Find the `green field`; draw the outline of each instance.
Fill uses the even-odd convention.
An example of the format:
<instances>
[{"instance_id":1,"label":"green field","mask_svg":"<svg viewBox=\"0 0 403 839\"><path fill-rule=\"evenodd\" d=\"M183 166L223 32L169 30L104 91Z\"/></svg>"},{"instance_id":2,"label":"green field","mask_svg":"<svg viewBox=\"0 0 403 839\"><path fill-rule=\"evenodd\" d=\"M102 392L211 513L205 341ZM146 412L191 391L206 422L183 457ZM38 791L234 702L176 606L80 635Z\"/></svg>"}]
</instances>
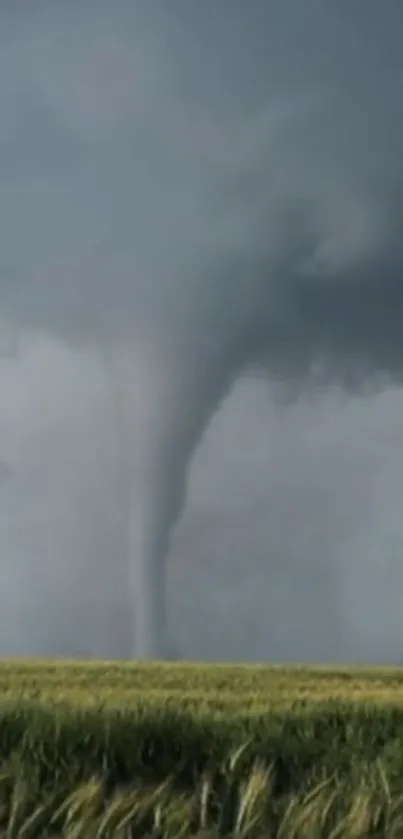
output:
<instances>
[{"instance_id":1,"label":"green field","mask_svg":"<svg viewBox=\"0 0 403 839\"><path fill-rule=\"evenodd\" d=\"M0 838L58 837L128 839L135 836L172 837L283 837L403 837L403 669L324 668L161 664L142 665L110 663L29 661L0 662Z\"/></svg>"},{"instance_id":2,"label":"green field","mask_svg":"<svg viewBox=\"0 0 403 839\"><path fill-rule=\"evenodd\" d=\"M29 661L0 661L0 699L66 702L76 705L128 708L143 702L177 708L235 715L246 713L266 713L271 710L285 711L332 701L403 705L403 669L389 668L360 669L356 668L294 667L250 665L246 666L191 664L140 664L108 662L52 662L34 659Z\"/></svg>"}]
</instances>

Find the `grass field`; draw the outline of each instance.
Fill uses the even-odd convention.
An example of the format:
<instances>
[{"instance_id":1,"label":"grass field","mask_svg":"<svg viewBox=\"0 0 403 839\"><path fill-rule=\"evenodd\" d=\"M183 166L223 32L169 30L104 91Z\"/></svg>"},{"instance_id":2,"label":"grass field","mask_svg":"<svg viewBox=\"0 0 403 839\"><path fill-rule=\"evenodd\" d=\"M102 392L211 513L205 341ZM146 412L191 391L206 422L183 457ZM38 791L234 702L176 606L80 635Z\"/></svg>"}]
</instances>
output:
<instances>
[{"instance_id":1,"label":"grass field","mask_svg":"<svg viewBox=\"0 0 403 839\"><path fill-rule=\"evenodd\" d=\"M55 837L115 839L134 837L219 837L302 837L403 837L403 669L247 667L165 664L142 665L86 662L58 663L32 660L0 662L0 837Z\"/></svg>"},{"instance_id":2,"label":"grass field","mask_svg":"<svg viewBox=\"0 0 403 839\"><path fill-rule=\"evenodd\" d=\"M283 711L335 701L403 705L403 669L389 668L360 669L356 668L294 667L252 665L248 666L189 664L124 664L113 662L52 662L33 659L29 661L0 661L0 699L45 701L53 703L61 701L77 705L128 708L143 702L178 708L238 715L242 713L267 713L270 709Z\"/></svg>"}]
</instances>

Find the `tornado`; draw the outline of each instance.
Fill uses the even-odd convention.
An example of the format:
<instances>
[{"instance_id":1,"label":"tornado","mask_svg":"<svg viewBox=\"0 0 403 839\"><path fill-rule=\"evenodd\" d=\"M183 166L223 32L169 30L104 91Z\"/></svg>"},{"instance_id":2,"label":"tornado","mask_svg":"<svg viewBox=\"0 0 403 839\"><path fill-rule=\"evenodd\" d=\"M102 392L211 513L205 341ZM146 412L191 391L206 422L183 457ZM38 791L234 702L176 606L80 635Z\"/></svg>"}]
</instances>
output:
<instances>
[{"instance_id":1,"label":"tornado","mask_svg":"<svg viewBox=\"0 0 403 839\"><path fill-rule=\"evenodd\" d=\"M235 270L231 276L237 284L221 298L217 287L210 301L211 308L202 305L191 310L190 325L186 330L184 320L177 336L172 329L171 340L159 345L157 336L152 352L143 354L147 341L139 348L117 352L115 374L120 383L127 426L125 464L132 476L127 485L135 495L129 505L127 552L130 601L133 607L132 656L137 659L170 658L175 656L169 637L166 615L166 575L171 536L185 508L188 475L193 456L210 421L240 375L267 376L271 381L317 391L335 382L354 393L367 386L382 388L392 381L400 381L402 372L401 335L403 304L402 287L395 261L390 265L385 254L381 270L377 267L372 276L369 264L364 266L366 285L342 285L327 290L310 275L306 283L300 278L288 288L287 319L281 306L265 306L267 291L266 273L260 275L258 265L255 285L248 270L244 286ZM142 408L133 403L131 389L138 363L149 381ZM130 428L134 429L141 449L130 448ZM232 306L232 318L227 308Z\"/></svg>"},{"instance_id":2,"label":"tornado","mask_svg":"<svg viewBox=\"0 0 403 839\"><path fill-rule=\"evenodd\" d=\"M3 189L6 208L0 229L0 315L14 334L46 333L73 347L97 351L118 403L125 507L124 570L130 604L128 634L133 658L163 658L170 655L166 608L166 567L172 535L184 509L190 464L209 422L240 375L265 376L281 388L324 388L335 382L355 392L367 385L382 387L391 380L402 380L403 256L401 229L403 214L403 61L398 33L403 25L401 2L326 4L313 0L190 3L116 2L112 4L71 6L66 18L43 2L27 13L23 23L11 9L0 13L7 49L0 51L0 77L6 93L0 100L0 114L9 131L4 140Z\"/></svg>"}]
</instances>

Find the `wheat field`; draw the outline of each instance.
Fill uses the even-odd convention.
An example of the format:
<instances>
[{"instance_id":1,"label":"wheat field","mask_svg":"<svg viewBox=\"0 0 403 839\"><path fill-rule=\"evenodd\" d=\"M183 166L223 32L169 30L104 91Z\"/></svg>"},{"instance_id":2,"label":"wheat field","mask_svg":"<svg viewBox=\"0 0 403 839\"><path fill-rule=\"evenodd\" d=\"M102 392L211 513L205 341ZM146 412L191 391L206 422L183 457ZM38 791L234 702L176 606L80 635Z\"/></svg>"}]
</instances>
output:
<instances>
[{"instance_id":1,"label":"wheat field","mask_svg":"<svg viewBox=\"0 0 403 839\"><path fill-rule=\"evenodd\" d=\"M180 839L220 839L375 839L403 839L403 670L389 668L245 666L177 664L149 664L79 661L54 662L30 659L0 662L0 839Z\"/></svg>"},{"instance_id":2,"label":"wheat field","mask_svg":"<svg viewBox=\"0 0 403 839\"><path fill-rule=\"evenodd\" d=\"M322 667L249 665L216 665L185 663L154 663L146 664L88 661L54 661L31 659L27 660L0 660L0 700L24 701L67 702L77 706L104 706L112 708L128 708L140 703L155 704L172 707L238 715L242 712L261 713L276 710L283 711L318 705L330 702L375 703L379 705L398 704L403 702L403 669L393 668Z\"/></svg>"}]
</instances>

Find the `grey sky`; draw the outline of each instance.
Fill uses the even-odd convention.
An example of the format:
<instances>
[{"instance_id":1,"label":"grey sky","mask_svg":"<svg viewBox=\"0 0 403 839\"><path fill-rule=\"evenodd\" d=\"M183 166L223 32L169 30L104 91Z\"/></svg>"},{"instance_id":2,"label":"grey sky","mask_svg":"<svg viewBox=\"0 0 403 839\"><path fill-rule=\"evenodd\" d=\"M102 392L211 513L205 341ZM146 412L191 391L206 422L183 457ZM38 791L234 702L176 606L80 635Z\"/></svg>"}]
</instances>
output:
<instances>
[{"instance_id":1,"label":"grey sky","mask_svg":"<svg viewBox=\"0 0 403 839\"><path fill-rule=\"evenodd\" d=\"M199 400L198 382L206 369L217 370L217 387L203 389L181 462L182 471L207 418L234 377L221 371L221 345L246 362L263 352L269 379L239 382L212 422L191 466L188 501L169 556L169 616L175 643L187 656L345 658L400 656L402 576L400 572L403 401L397 388L373 397L307 396L284 412L278 408L269 373L288 377L329 356L336 373L355 358L359 369L401 376L401 351L403 167L401 163L403 60L399 55L403 13L400 2L285 0L281 2L116 1L112 4L40 3L19 13L4 6L0 14L0 299L5 347L9 333L19 336L18 356L0 360L0 459L11 466L14 476L2 486L2 583L4 651L73 652L85 649L105 655L119 652L124 578L116 573L121 515L117 443L111 392L103 367L106 346L126 357L123 375L131 425L131 465L141 494L141 468L135 453L154 444L149 425L155 411L152 382L175 381L168 423L178 418L177 395L188 381L191 406ZM185 376L175 361L190 357ZM105 629L104 609L115 632Z\"/></svg>"},{"instance_id":2,"label":"grey sky","mask_svg":"<svg viewBox=\"0 0 403 839\"><path fill-rule=\"evenodd\" d=\"M401 603L403 585L401 504L403 464L401 423L403 400L398 390L370 399L348 401L336 394L332 399L291 407L284 413L271 405L270 393L264 383L240 384L212 423L191 470L188 504L169 559L169 621L176 644L188 656L328 659L363 658L399 659L403 625ZM99 655L118 655L122 647L122 587L116 579L116 565L110 566L120 522L116 494L115 444L102 376L95 363L78 361L65 350L47 344L31 348L16 370L3 363L1 378L5 398L0 423L1 454L14 466L14 480L3 491L3 517L8 523L8 541L2 529L2 621L7 620L0 651L68 654L89 651Z\"/></svg>"}]
</instances>

